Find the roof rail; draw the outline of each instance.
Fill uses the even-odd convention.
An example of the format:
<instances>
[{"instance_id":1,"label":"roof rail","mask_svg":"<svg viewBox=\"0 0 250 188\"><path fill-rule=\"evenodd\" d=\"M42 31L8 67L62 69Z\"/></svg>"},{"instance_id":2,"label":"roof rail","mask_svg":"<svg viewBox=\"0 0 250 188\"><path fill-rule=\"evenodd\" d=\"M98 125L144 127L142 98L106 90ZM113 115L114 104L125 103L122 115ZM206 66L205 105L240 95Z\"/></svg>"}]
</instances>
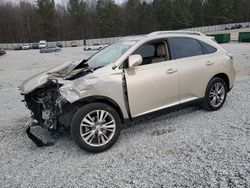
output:
<instances>
[{"instance_id":1,"label":"roof rail","mask_svg":"<svg viewBox=\"0 0 250 188\"><path fill-rule=\"evenodd\" d=\"M168 34L181 34L196 35L202 36L205 34L200 33L202 32L188 31L176 30L176 31L174 30L172 31L159 31L153 32L148 34L147 36L154 36Z\"/></svg>"}]
</instances>

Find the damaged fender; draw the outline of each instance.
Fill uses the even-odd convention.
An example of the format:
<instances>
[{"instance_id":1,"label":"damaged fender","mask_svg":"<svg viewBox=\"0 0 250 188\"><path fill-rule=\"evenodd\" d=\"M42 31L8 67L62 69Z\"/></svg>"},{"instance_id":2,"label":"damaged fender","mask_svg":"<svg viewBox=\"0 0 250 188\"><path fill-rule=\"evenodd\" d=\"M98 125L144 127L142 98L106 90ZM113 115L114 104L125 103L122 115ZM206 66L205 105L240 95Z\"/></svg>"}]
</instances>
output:
<instances>
[{"instance_id":1,"label":"damaged fender","mask_svg":"<svg viewBox=\"0 0 250 188\"><path fill-rule=\"evenodd\" d=\"M110 98L116 102L119 106L120 107L123 114L124 118L128 118L127 109L126 111L124 100L124 93L122 85L122 81L123 73L121 70L116 71L115 70L113 74L103 74L101 70L97 70L96 72L79 78L68 83L60 87L59 91L62 97L69 102L72 103L84 98L94 96L101 96ZM59 83L61 82L59 79Z\"/></svg>"},{"instance_id":2,"label":"damaged fender","mask_svg":"<svg viewBox=\"0 0 250 188\"><path fill-rule=\"evenodd\" d=\"M124 98L123 77L125 73L121 70L112 70L112 65L104 67L93 72L84 67L84 61L78 61L71 63L67 63L51 69L33 77L23 83L21 87L21 92L24 96L27 107L31 110L33 119L36 119L41 126L51 129L58 129L58 118L68 112L64 110L64 107L68 106L78 101L84 100L86 98L95 96L103 99L108 98L113 100L119 107L122 114L123 118L128 118L128 114L125 103ZM74 75L81 73L79 77L75 78ZM68 123L63 123L63 125L68 126ZM107 69L112 71L111 73Z\"/></svg>"}]
</instances>

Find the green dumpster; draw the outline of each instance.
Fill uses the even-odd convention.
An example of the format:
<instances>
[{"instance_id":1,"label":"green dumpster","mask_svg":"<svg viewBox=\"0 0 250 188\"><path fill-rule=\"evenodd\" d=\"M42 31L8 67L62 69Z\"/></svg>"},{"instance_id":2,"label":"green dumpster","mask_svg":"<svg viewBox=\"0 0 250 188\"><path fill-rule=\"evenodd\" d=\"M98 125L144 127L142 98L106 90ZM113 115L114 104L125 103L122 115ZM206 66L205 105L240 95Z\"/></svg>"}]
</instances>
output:
<instances>
[{"instance_id":1,"label":"green dumpster","mask_svg":"<svg viewBox=\"0 0 250 188\"><path fill-rule=\"evenodd\" d=\"M215 35L210 35L208 36L213 36L218 43L226 43L230 42L231 35L229 34L213 34Z\"/></svg>"},{"instance_id":2,"label":"green dumpster","mask_svg":"<svg viewBox=\"0 0 250 188\"><path fill-rule=\"evenodd\" d=\"M239 35L239 42L250 42L250 32L240 32Z\"/></svg>"}]
</instances>

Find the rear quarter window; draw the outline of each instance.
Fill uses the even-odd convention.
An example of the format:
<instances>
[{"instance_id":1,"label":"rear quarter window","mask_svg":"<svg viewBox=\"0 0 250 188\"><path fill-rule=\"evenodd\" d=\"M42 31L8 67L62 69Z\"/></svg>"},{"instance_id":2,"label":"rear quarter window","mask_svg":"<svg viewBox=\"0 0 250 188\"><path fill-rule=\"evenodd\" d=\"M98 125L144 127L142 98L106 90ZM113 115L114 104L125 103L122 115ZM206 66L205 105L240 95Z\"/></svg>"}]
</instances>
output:
<instances>
[{"instance_id":1,"label":"rear quarter window","mask_svg":"<svg viewBox=\"0 0 250 188\"><path fill-rule=\"evenodd\" d=\"M200 41L199 42L201 43L204 53L205 54L209 54L214 53L218 50L216 48L204 42Z\"/></svg>"}]
</instances>

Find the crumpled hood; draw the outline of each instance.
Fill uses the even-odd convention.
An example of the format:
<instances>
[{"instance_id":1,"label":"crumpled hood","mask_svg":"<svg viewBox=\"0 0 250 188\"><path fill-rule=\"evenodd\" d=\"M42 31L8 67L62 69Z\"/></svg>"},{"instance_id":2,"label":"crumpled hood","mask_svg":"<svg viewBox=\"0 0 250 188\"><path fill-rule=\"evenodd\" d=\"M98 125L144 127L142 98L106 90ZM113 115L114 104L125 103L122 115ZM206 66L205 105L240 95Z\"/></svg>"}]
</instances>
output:
<instances>
[{"instance_id":1,"label":"crumpled hood","mask_svg":"<svg viewBox=\"0 0 250 188\"><path fill-rule=\"evenodd\" d=\"M77 66L84 61L74 61L72 62L67 62L61 65L55 67L43 72L33 76L28 79L22 84L20 88L22 94L27 94L33 91L37 88L47 83L48 79L58 78L62 78L66 76Z\"/></svg>"}]
</instances>

